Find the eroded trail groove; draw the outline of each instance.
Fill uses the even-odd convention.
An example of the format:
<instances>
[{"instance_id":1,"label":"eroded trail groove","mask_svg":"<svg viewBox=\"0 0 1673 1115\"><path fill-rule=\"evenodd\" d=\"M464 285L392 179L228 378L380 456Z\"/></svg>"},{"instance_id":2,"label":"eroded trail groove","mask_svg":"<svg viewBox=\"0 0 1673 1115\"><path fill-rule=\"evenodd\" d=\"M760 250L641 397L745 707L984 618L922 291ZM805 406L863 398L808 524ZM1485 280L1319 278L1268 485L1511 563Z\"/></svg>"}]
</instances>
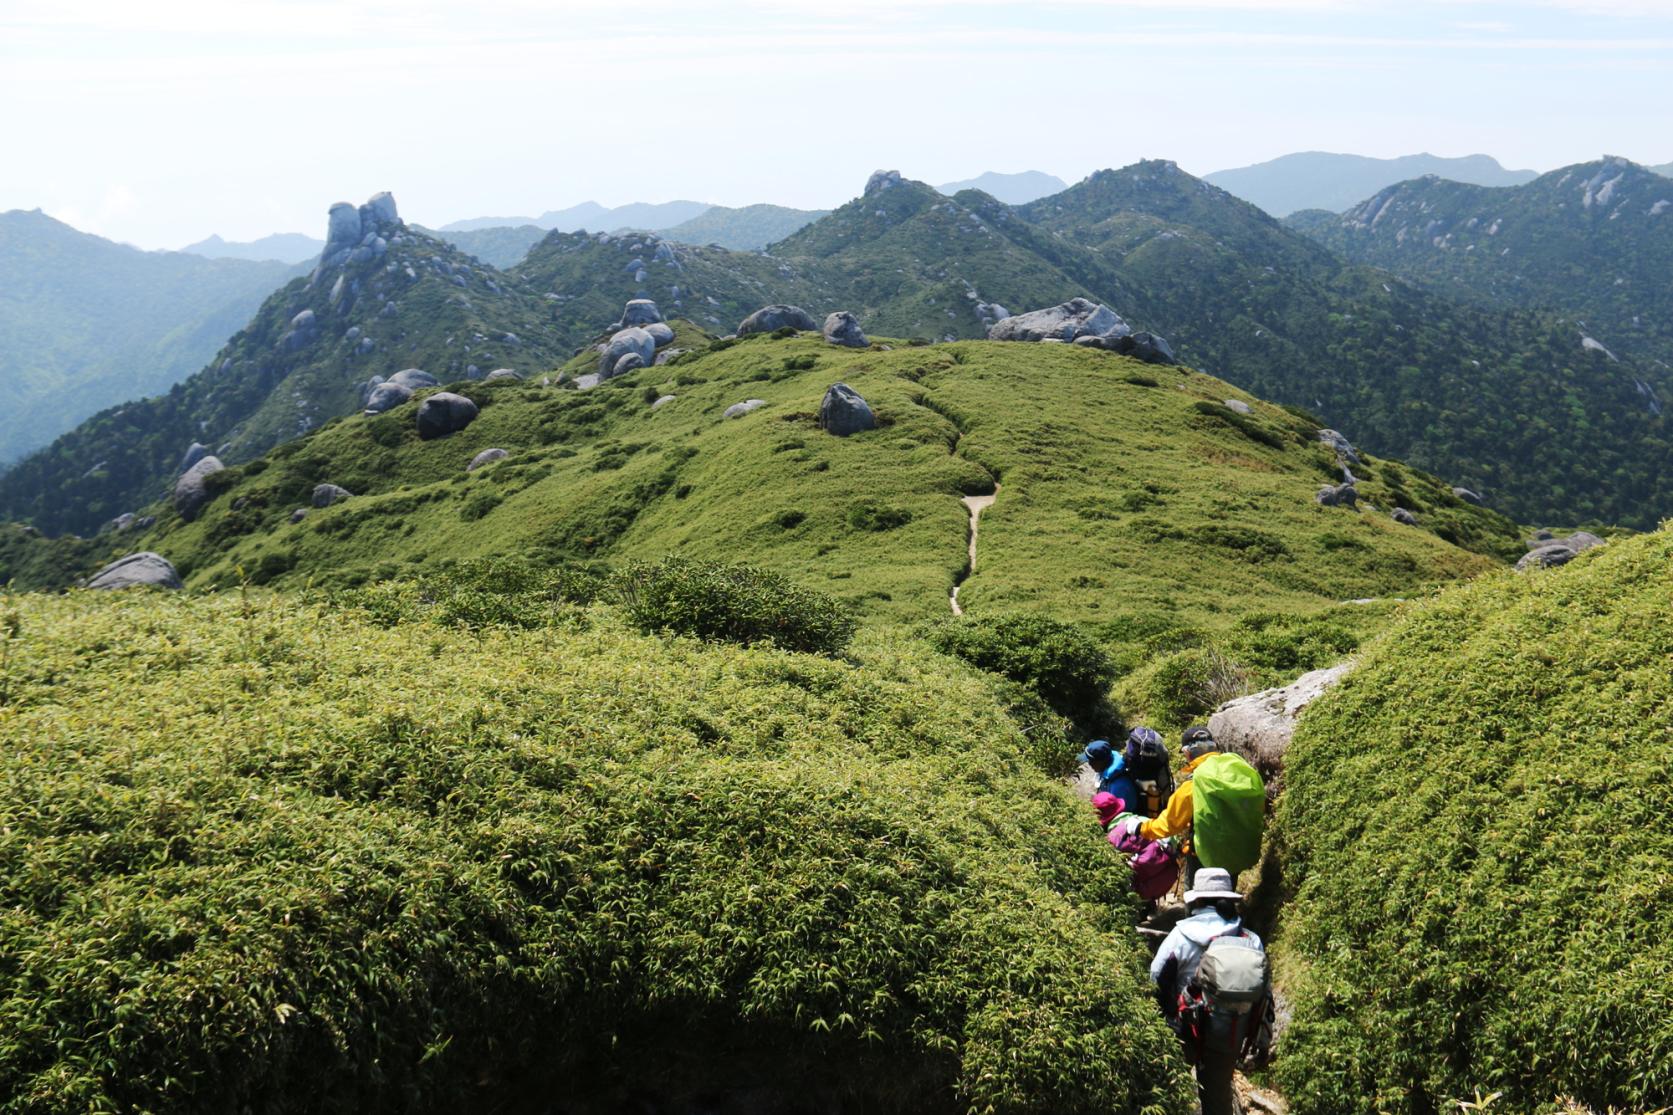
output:
<instances>
[{"instance_id":1,"label":"eroded trail groove","mask_svg":"<svg viewBox=\"0 0 1673 1115\"><path fill-rule=\"evenodd\" d=\"M963 614L958 598L961 584L975 572L980 514L992 505L997 497L998 489L997 485L993 494L965 496L961 501L969 512L968 545L968 560L966 566L950 591L950 604L953 615L958 616Z\"/></svg>"}]
</instances>

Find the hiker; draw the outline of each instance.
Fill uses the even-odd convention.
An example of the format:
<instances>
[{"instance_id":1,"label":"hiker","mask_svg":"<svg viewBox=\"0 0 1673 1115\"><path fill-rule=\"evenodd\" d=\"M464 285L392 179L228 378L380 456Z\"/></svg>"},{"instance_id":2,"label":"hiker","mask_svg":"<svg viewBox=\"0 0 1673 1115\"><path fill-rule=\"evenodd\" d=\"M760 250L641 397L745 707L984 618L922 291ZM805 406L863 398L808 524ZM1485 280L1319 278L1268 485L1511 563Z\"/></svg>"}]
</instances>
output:
<instances>
[{"instance_id":1,"label":"hiker","mask_svg":"<svg viewBox=\"0 0 1673 1115\"><path fill-rule=\"evenodd\" d=\"M1098 792L1111 794L1125 802L1125 808L1148 817L1155 816L1167 799L1172 787L1172 778L1166 746L1157 732L1147 727L1136 727L1129 733L1122 751L1117 753L1108 740L1095 740L1082 751L1077 760L1093 768L1099 779Z\"/></svg>"},{"instance_id":2,"label":"hiker","mask_svg":"<svg viewBox=\"0 0 1673 1115\"><path fill-rule=\"evenodd\" d=\"M1192 885L1200 867L1225 868L1233 878L1259 861L1266 803L1264 786L1258 773L1240 756L1220 750L1208 727L1198 725L1186 729L1181 738L1182 756L1186 761L1177 786L1160 815L1148 820L1132 817L1122 822L1123 831L1143 840L1177 839L1184 854L1187 886Z\"/></svg>"},{"instance_id":3,"label":"hiker","mask_svg":"<svg viewBox=\"0 0 1673 1115\"><path fill-rule=\"evenodd\" d=\"M1242 924L1239 893L1228 870L1205 867L1198 872L1195 885L1185 893L1188 916L1176 924L1158 950L1149 970L1165 1016L1182 1040L1187 1058L1195 1067L1202 1115L1231 1115L1233 1073L1243 1056L1263 1060L1270 1043L1272 1009L1264 946L1258 935Z\"/></svg>"},{"instance_id":4,"label":"hiker","mask_svg":"<svg viewBox=\"0 0 1673 1115\"><path fill-rule=\"evenodd\" d=\"M1099 779L1096 792L1109 794L1122 800L1124 807L1129 807L1139 800L1140 790L1126 769L1124 754L1118 754L1107 740L1098 739L1091 742L1078 756L1078 761L1089 765Z\"/></svg>"},{"instance_id":5,"label":"hiker","mask_svg":"<svg viewBox=\"0 0 1673 1115\"><path fill-rule=\"evenodd\" d=\"M1123 755L1123 764L1139 793L1138 801L1128 800L1129 807L1135 812L1154 817L1160 813L1173 791L1173 778L1167 748L1160 734L1151 728L1140 726L1133 729L1128 735Z\"/></svg>"},{"instance_id":6,"label":"hiker","mask_svg":"<svg viewBox=\"0 0 1673 1115\"><path fill-rule=\"evenodd\" d=\"M1126 811L1127 803L1112 794L1101 792L1093 796L1092 804L1111 844L1125 856L1132 871L1133 890L1147 903L1146 914L1154 914L1156 902L1174 888L1178 872L1178 857L1173 840L1143 841L1129 832L1122 822L1134 816Z\"/></svg>"}]
</instances>

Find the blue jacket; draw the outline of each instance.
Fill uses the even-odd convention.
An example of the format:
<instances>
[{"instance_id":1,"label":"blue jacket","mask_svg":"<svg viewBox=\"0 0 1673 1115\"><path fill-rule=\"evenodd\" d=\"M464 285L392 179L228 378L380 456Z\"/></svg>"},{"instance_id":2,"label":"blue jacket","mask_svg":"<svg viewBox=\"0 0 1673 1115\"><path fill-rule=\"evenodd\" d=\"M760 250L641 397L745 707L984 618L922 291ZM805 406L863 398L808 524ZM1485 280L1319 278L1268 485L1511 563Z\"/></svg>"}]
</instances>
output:
<instances>
[{"instance_id":1,"label":"blue jacket","mask_svg":"<svg viewBox=\"0 0 1673 1115\"><path fill-rule=\"evenodd\" d=\"M1125 768L1125 755L1117 753L1113 763L1099 777L1098 792L1107 792L1124 800L1126 812L1143 812L1140 792L1135 782Z\"/></svg>"}]
</instances>

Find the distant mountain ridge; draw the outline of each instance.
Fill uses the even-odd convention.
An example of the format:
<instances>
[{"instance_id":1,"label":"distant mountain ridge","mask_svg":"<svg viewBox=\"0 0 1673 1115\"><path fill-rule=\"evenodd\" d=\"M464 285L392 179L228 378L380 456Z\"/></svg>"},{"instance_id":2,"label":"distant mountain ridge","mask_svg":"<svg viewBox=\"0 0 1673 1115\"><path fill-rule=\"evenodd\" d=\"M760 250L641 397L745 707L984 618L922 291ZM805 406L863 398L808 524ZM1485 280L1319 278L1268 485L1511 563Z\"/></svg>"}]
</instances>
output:
<instances>
[{"instance_id":1,"label":"distant mountain ridge","mask_svg":"<svg viewBox=\"0 0 1673 1115\"><path fill-rule=\"evenodd\" d=\"M544 229L571 232L584 230L595 231L612 231L623 228L636 228L659 231L698 217L713 206L708 203L677 200L664 203L631 203L611 208L589 201L565 209L548 211L537 217L484 217L459 220L441 226L439 232L472 231L486 228L530 225Z\"/></svg>"},{"instance_id":2,"label":"distant mountain ridge","mask_svg":"<svg viewBox=\"0 0 1673 1115\"><path fill-rule=\"evenodd\" d=\"M240 459L355 408L360 384L372 370L348 329L378 345L377 372L408 365L427 368L445 383L508 360L504 334L519 336L518 370L551 370L554 352L580 352L618 321L627 299L652 298L666 315L723 335L765 303L790 302L820 318L836 309L852 311L871 335L933 341L981 337L1005 315L1085 296L1110 305L1133 326L1167 336L1183 362L1281 403L1305 407L1373 453L1399 457L1487 496L1493 506L1524 521L1652 523L1673 507L1673 470L1665 419L1646 408L1640 385L1661 392L1662 373L1581 343L1572 320L1557 313L1468 302L1343 258L1256 208L1162 160L1095 173L1075 186L1017 209L973 189L951 197L889 170L873 174L862 195L759 253L681 244L657 233L547 233L510 272L500 273L411 228L390 241L391 258L410 273L392 288L382 268L337 277L399 302L399 320L388 324L363 292L346 316L324 292L325 277L281 292L168 418L160 434L153 411L127 409L104 416L0 480L0 512L88 525L140 503L87 477L90 462L114 460L136 436L153 447L127 470L161 480L198 425ZM287 321L305 307L325 326L305 358L281 356Z\"/></svg>"},{"instance_id":3,"label":"distant mountain ridge","mask_svg":"<svg viewBox=\"0 0 1673 1115\"><path fill-rule=\"evenodd\" d=\"M181 252L212 259L239 259L257 261L277 261L292 264L307 262L317 257L325 242L300 233L280 233L265 236L253 241L240 242L223 240L219 235L212 235L205 239L181 248Z\"/></svg>"},{"instance_id":4,"label":"distant mountain ridge","mask_svg":"<svg viewBox=\"0 0 1673 1115\"><path fill-rule=\"evenodd\" d=\"M759 250L828 215L829 210L803 210L767 204L758 204L739 208L716 206L689 220L660 231L669 239L690 244L713 244L739 251Z\"/></svg>"},{"instance_id":5,"label":"distant mountain ridge","mask_svg":"<svg viewBox=\"0 0 1673 1115\"><path fill-rule=\"evenodd\" d=\"M1482 154L1451 158L1424 153L1387 159L1325 152L1295 153L1252 166L1219 171L1203 176L1205 180L1281 219L1299 210L1320 209L1341 212L1386 187L1405 180L1431 175L1483 186L1515 186L1533 180L1538 173L1530 170L1507 170L1492 157Z\"/></svg>"},{"instance_id":6,"label":"distant mountain ridge","mask_svg":"<svg viewBox=\"0 0 1673 1115\"><path fill-rule=\"evenodd\" d=\"M230 259L213 260L177 252L148 252L80 231L38 211L0 212L0 381L7 389L7 405L0 409L0 463L41 447L94 413L117 402L166 390L201 366L253 314L265 296L297 272L291 264Z\"/></svg>"},{"instance_id":7,"label":"distant mountain ridge","mask_svg":"<svg viewBox=\"0 0 1673 1115\"><path fill-rule=\"evenodd\" d=\"M986 172L972 179L942 184L936 188L942 193L951 196L968 189L979 190L1000 201L1010 205L1021 205L1060 192L1068 187L1067 183L1053 174L1032 170L1016 173Z\"/></svg>"}]
</instances>

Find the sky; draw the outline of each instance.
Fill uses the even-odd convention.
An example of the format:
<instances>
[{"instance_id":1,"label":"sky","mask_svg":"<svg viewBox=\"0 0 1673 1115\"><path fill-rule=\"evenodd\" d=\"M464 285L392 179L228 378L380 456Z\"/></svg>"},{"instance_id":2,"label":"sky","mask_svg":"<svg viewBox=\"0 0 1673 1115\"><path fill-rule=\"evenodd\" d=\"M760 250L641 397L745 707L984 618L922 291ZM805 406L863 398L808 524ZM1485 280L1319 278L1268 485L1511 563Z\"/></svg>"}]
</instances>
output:
<instances>
[{"instance_id":1,"label":"sky","mask_svg":"<svg viewBox=\"0 0 1673 1115\"><path fill-rule=\"evenodd\" d=\"M239 240L287 230L323 236L328 205L393 190L404 217L432 227L472 215L532 215L593 199L608 205L684 198L734 206L765 201L808 208L832 207L857 194L871 170L888 167L931 183L1036 168L1073 182L1098 168L1167 157L1198 175L1308 149L1376 155L1489 153L1511 167L1544 170L1610 153L1657 165L1673 160L1673 0L735 0L0 0L0 209L39 208L79 228L148 248L175 248L213 233Z\"/></svg>"}]
</instances>

